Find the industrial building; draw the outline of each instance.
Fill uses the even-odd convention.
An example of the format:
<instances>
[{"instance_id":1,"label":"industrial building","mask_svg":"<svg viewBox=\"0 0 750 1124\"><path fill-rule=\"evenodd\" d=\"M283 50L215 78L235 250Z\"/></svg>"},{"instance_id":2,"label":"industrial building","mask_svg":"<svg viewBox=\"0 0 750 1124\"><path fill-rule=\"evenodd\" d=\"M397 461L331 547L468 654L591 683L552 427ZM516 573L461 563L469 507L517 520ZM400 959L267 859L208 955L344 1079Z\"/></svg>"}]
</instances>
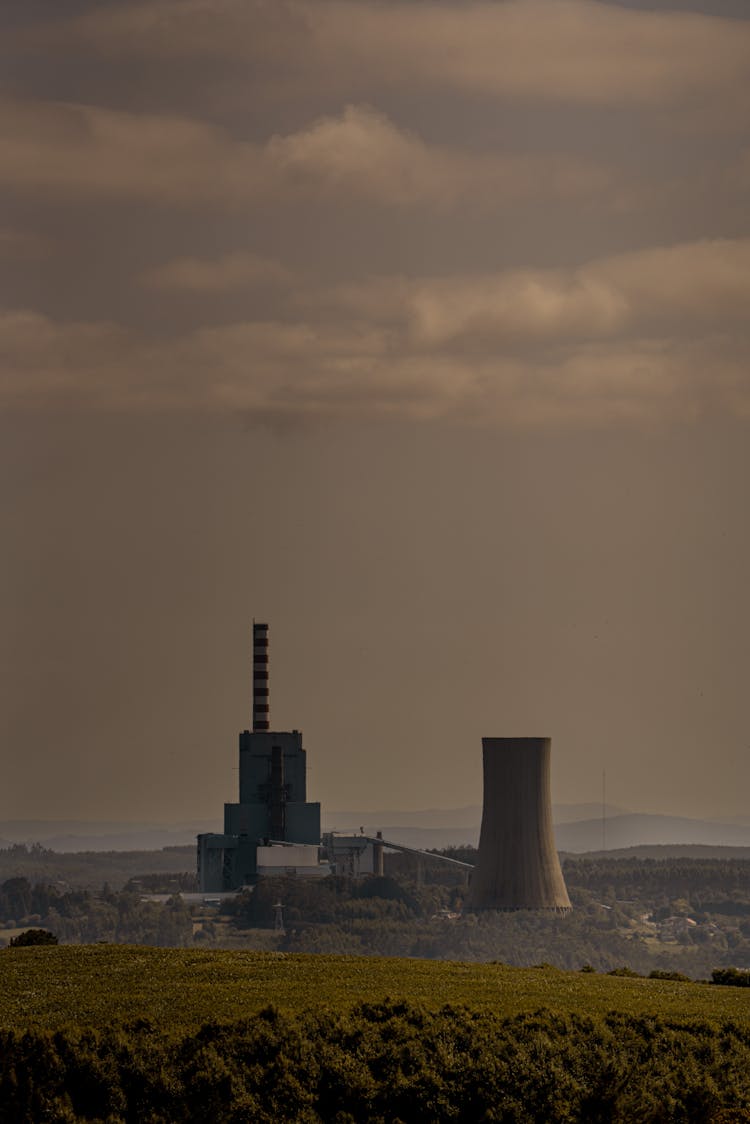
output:
<instances>
[{"instance_id":1,"label":"industrial building","mask_svg":"<svg viewBox=\"0 0 750 1124\"><path fill-rule=\"evenodd\" d=\"M197 860L200 893L226 894L254 884L259 878L289 874L303 877L383 875L383 849L412 853L420 859L450 864L471 874L466 910L544 910L567 911L571 908L554 841L549 785L550 765L550 738L483 738L484 794L477 866L382 839L380 831L374 836L330 831L323 840L328 861L321 861L321 804L307 801L305 752L299 730L275 731L270 728L268 624L253 622L253 650L252 728L239 734L239 801L224 805L224 833L199 834Z\"/></svg>"},{"instance_id":2,"label":"industrial building","mask_svg":"<svg viewBox=\"0 0 750 1124\"><path fill-rule=\"evenodd\" d=\"M256 882L263 875L288 873L316 877L330 873L330 865L320 862L320 804L306 801L306 756L300 731L271 731L270 726L269 658L268 624L253 622L253 641L252 731L244 730L239 734L239 802L225 804L223 834L208 833L199 835L197 860L199 886L202 893L231 892Z\"/></svg>"},{"instance_id":3,"label":"industrial building","mask_svg":"<svg viewBox=\"0 0 750 1124\"><path fill-rule=\"evenodd\" d=\"M363 834L358 834L339 832L328 832L323 837L323 842L331 867L331 872L336 875L351 877L358 877L368 874L383 875L384 871L383 855L384 843L379 836L373 839Z\"/></svg>"},{"instance_id":4,"label":"industrial building","mask_svg":"<svg viewBox=\"0 0 750 1124\"><path fill-rule=\"evenodd\" d=\"M567 913L571 906L555 846L550 795L550 762L551 742L549 738L494 738L483 738L483 808L477 864L471 878L466 910L547 910Z\"/></svg>"}]
</instances>

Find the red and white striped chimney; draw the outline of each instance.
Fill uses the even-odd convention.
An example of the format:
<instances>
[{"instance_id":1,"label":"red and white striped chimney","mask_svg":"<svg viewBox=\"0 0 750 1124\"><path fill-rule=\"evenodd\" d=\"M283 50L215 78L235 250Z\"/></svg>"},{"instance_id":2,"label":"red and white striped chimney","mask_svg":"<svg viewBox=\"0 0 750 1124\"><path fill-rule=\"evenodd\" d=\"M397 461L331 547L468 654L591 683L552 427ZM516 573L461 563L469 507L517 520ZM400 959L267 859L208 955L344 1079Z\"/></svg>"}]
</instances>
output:
<instances>
[{"instance_id":1,"label":"red and white striped chimney","mask_svg":"<svg viewBox=\"0 0 750 1124\"><path fill-rule=\"evenodd\" d=\"M268 624L253 622L253 702L252 725L253 731L268 731L270 727L269 708L268 636Z\"/></svg>"}]
</instances>

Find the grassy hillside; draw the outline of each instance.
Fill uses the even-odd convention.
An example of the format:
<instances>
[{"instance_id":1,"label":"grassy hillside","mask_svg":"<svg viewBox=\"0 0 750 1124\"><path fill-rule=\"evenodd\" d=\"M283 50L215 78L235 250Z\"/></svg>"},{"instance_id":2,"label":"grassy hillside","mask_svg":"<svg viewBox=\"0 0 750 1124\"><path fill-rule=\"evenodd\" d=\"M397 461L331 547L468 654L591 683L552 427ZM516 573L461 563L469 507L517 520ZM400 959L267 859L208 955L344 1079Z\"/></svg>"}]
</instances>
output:
<instances>
[{"instance_id":1,"label":"grassy hillside","mask_svg":"<svg viewBox=\"0 0 750 1124\"><path fill-rule=\"evenodd\" d=\"M362 1002L377 1003L392 998L436 1010L449 1003L510 1017L544 1007L564 1012L603 1015L613 1011L629 1015L681 1019L729 1020L750 1030L750 989L565 972L550 968L513 968L504 965L235 951L205 951L100 945L0 950L0 1028L57 1027L71 1023L94 1026L145 1019L170 1030L187 1030L212 1020L229 1021L250 1016L270 1004L294 1014L330 1007L341 1011Z\"/></svg>"}]
</instances>

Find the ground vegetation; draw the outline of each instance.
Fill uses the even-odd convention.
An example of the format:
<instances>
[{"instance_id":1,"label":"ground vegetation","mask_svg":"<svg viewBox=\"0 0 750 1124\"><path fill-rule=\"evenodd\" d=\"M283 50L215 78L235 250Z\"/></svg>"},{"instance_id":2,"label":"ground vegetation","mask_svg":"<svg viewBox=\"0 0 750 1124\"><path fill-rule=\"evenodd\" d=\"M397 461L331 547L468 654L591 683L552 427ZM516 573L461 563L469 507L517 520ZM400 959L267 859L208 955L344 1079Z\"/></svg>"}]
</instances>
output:
<instances>
[{"instance_id":1,"label":"ground vegetation","mask_svg":"<svg viewBox=\"0 0 750 1124\"><path fill-rule=\"evenodd\" d=\"M30 1120L133 1122L316 1122L455 1121L561 1122L581 1121L736 1124L750 1120L750 997L744 988L563 971L548 967L520 969L500 965L196 950L61 946L57 948L21 948L0 952L0 1102L6 1124L26 1124Z\"/></svg>"}]
</instances>

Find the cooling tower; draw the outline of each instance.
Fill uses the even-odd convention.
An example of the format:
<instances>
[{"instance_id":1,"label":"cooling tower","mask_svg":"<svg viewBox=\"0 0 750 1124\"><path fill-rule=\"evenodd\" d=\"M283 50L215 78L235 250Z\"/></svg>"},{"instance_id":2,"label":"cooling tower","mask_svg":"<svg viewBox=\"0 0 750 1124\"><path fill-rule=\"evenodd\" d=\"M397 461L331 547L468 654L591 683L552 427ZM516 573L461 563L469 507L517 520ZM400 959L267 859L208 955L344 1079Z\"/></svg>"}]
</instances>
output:
<instances>
[{"instance_id":1,"label":"cooling tower","mask_svg":"<svg viewBox=\"0 0 750 1124\"><path fill-rule=\"evenodd\" d=\"M483 738L484 796L478 860L472 876L466 910L543 910L566 911L571 908L554 841L550 796L550 738Z\"/></svg>"}]
</instances>

